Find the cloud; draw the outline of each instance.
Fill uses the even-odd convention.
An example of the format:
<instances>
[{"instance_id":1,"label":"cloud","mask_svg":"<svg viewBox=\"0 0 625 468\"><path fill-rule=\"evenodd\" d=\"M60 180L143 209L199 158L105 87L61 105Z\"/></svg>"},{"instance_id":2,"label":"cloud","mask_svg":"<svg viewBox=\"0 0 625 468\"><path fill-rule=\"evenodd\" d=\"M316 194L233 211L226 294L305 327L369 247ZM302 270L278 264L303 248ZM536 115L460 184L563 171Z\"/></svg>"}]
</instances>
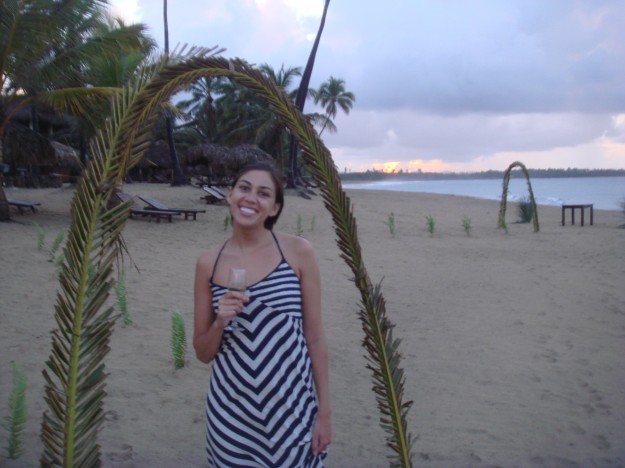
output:
<instances>
[{"instance_id":1,"label":"cloud","mask_svg":"<svg viewBox=\"0 0 625 468\"><path fill-rule=\"evenodd\" d=\"M398 162L398 167L427 165L443 168L480 166L518 155L549 166L568 165L567 156L585 167L610 164L625 168L624 136L625 94L625 33L623 27L625 3L611 0L473 0L366 2L358 0L331 1L311 83L314 88L331 75L345 80L346 88L357 96L350 116L337 115L338 135L322 134L336 158L346 165ZM181 8L180 2L169 2L170 43L226 47L225 56L241 57L255 64L305 66L323 7L323 0L214 0L187 0ZM137 14L148 24L155 38L162 43L162 10L147 0L128 0L129 5L138 5ZM306 111L315 109L309 102Z\"/></svg>"}]
</instances>

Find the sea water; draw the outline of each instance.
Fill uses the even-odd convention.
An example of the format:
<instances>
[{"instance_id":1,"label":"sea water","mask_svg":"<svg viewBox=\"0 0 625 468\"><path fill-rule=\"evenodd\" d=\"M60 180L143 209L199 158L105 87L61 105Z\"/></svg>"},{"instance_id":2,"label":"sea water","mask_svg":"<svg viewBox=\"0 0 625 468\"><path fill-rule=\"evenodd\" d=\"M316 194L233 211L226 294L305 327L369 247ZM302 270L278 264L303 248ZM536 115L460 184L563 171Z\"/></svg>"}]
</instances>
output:
<instances>
[{"instance_id":1,"label":"sea water","mask_svg":"<svg viewBox=\"0 0 625 468\"><path fill-rule=\"evenodd\" d=\"M531 179L532 190L537 204L550 205L575 204L594 204L595 209L620 210L625 199L625 177L579 177L575 178L537 178ZM496 200L500 200L503 186L502 179L456 179L450 180L380 181L376 182L346 183L342 186L347 189L364 189L449 194ZM528 196L528 188L525 178L512 178L509 183L508 190L508 200L512 201L524 199Z\"/></svg>"}]
</instances>

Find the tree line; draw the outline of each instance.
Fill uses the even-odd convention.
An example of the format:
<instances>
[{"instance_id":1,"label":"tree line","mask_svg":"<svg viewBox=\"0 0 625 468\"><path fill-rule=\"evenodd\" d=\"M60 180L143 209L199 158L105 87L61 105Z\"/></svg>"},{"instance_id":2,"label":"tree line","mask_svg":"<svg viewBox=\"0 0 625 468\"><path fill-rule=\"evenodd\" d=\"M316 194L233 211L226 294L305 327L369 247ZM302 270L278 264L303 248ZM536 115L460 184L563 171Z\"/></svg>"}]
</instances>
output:
<instances>
[{"instance_id":1,"label":"tree line","mask_svg":"<svg viewBox=\"0 0 625 468\"><path fill-rule=\"evenodd\" d=\"M0 4L0 159L0 182L4 173L18 169L4 164L7 133L12 126L24 124L35 132L76 149L84 166L89 158L89 142L110 115L110 99L122 92L123 87L137 82L157 51L156 44L148 35L147 26L140 24L126 25L121 19L109 17L106 0L76 0L68 3L55 0L3 0ZM289 133L267 105L248 90L223 77L205 77L187 87L180 102L162 107L162 120L154 127L153 142L172 140L182 151L191 146L208 142L228 146L244 143L256 145L286 167L289 148ZM354 94L348 91L344 79L331 76L316 89L305 89L305 98L313 100L323 111L306 114L309 120L321 133L337 131L333 121L339 111L349 113L355 100ZM298 89L296 80L302 77L302 68L282 65L278 70L265 63L259 69L295 100ZM0 220L9 218L9 209L2 183L0 186ZM43 115L54 120L56 125L40 126ZM163 0L164 20L167 26L167 1ZM329 1L325 0L324 19Z\"/></svg>"}]
</instances>

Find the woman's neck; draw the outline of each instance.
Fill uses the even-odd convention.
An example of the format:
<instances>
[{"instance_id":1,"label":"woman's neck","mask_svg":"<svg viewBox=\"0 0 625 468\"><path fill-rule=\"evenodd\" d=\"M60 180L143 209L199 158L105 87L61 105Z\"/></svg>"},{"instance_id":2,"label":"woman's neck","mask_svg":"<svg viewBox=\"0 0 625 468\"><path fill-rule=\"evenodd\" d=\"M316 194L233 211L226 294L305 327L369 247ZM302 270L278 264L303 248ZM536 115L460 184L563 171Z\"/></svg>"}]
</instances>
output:
<instances>
[{"instance_id":1,"label":"woman's neck","mask_svg":"<svg viewBox=\"0 0 625 468\"><path fill-rule=\"evenodd\" d=\"M271 231L263 227L261 230L255 230L251 231L236 229L234 230L230 240L231 246L243 253L248 253L264 247L273 242L273 237Z\"/></svg>"}]
</instances>

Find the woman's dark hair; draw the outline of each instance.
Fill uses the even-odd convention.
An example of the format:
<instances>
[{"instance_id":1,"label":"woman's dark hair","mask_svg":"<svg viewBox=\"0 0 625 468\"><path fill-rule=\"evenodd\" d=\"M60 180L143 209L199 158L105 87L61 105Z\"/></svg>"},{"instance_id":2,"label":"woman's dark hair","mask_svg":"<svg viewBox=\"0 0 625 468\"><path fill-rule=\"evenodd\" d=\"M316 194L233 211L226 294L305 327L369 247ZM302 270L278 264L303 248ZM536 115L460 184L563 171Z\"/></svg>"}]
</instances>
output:
<instances>
[{"instance_id":1,"label":"woman's dark hair","mask_svg":"<svg viewBox=\"0 0 625 468\"><path fill-rule=\"evenodd\" d=\"M269 230L271 230L277 221L282 211L284 204L284 179L278 167L273 163L266 161L257 161L247 164L240 169L234 178L232 186L233 188L244 174L254 170L263 171L269 174L275 185L275 202L279 205L278 212L273 216L269 217L265 220L264 227Z\"/></svg>"}]
</instances>

